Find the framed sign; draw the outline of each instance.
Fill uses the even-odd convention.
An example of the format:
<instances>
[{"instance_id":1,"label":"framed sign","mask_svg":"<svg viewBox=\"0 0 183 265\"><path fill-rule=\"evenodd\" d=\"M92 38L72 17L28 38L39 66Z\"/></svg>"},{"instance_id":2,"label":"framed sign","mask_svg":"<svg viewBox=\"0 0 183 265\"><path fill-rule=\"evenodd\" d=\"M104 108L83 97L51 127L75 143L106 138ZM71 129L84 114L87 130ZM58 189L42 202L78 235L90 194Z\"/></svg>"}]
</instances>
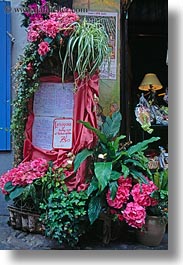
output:
<instances>
[{"instance_id":1,"label":"framed sign","mask_svg":"<svg viewBox=\"0 0 183 265\"><path fill-rule=\"evenodd\" d=\"M73 119L69 118L55 118L53 122L53 140L52 144L54 149L70 149L72 148L72 144L73 126Z\"/></svg>"}]
</instances>

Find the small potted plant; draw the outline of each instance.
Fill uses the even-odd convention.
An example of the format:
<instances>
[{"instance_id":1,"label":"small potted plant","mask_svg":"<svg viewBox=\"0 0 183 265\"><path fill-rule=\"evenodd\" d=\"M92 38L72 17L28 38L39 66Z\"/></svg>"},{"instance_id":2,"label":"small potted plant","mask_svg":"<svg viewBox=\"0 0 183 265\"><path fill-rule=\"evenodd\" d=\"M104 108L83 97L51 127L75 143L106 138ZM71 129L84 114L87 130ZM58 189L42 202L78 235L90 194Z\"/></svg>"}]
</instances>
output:
<instances>
[{"instance_id":1,"label":"small potted plant","mask_svg":"<svg viewBox=\"0 0 183 265\"><path fill-rule=\"evenodd\" d=\"M168 168L159 168L155 170L155 171L152 175L152 180L154 184L155 184L157 188L151 195L152 198L158 202L153 205L147 207L147 214L146 221L142 229L138 231L137 232L137 238L139 242L145 245L151 246L155 246L159 245L164 235L168 221Z\"/></svg>"}]
</instances>

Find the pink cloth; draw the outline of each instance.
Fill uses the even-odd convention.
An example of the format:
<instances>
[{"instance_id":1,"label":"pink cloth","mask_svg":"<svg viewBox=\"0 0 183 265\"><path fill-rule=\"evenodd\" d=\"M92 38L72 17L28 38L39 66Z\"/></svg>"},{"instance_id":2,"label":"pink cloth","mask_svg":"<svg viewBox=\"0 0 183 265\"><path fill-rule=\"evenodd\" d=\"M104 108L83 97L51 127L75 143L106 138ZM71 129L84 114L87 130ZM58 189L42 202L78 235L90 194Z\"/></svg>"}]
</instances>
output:
<instances>
[{"instance_id":1,"label":"pink cloth","mask_svg":"<svg viewBox=\"0 0 183 265\"><path fill-rule=\"evenodd\" d=\"M63 149L55 150L44 150L33 145L32 142L32 128L34 120L34 114L32 111L32 102L30 99L29 106L29 114L28 119L26 124L25 135L24 148L23 153L24 157L24 161L27 161L38 158L43 158L47 160L52 160L55 167L61 167L68 159L67 155L69 151L76 155L80 151L85 148L92 148L96 144L97 138L95 134L91 131L85 128L82 124L77 122L79 120L90 122L92 126L97 128L97 124L96 113L94 112L95 106L94 95L95 93L98 97L99 79L98 72L91 77L87 77L83 80L77 79L77 75L75 75L75 83L78 91L74 95L74 101L73 134L73 146L72 150L61 150ZM85 189L87 184L85 184L86 177L87 173L87 164L85 161L80 167L76 174L72 169L66 172L67 178L67 185L70 190L76 188L79 190ZM53 76L55 77L45 77L41 78L41 82L61 82L59 77Z\"/></svg>"}]
</instances>

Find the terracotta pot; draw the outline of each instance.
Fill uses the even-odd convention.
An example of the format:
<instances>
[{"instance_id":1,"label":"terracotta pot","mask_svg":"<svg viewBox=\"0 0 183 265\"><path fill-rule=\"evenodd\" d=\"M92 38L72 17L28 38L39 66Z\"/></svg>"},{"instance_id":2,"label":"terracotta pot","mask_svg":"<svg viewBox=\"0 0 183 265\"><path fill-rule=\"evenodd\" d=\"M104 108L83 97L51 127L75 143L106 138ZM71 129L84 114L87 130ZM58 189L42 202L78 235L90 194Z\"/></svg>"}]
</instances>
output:
<instances>
[{"instance_id":1,"label":"terracotta pot","mask_svg":"<svg viewBox=\"0 0 183 265\"><path fill-rule=\"evenodd\" d=\"M161 242L163 238L165 231L166 227L166 223L163 221L161 217L155 216L147 216L146 221L146 222L142 231L138 230L137 232L136 230L136 234L138 242L144 245L149 246L158 246Z\"/></svg>"}]
</instances>

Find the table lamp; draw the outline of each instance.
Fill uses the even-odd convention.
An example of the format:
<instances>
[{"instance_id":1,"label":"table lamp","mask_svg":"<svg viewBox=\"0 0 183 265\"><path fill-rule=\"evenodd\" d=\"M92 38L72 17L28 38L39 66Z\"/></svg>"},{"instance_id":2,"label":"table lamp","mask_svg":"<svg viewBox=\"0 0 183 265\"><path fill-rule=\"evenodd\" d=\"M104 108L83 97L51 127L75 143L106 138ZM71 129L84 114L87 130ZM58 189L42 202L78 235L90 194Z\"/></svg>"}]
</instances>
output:
<instances>
[{"instance_id":1,"label":"table lamp","mask_svg":"<svg viewBox=\"0 0 183 265\"><path fill-rule=\"evenodd\" d=\"M158 78L156 75L157 74L151 73L147 73L149 74L145 74L145 75L139 87L138 86L139 90L148 91L152 91L159 90L163 87Z\"/></svg>"}]
</instances>

